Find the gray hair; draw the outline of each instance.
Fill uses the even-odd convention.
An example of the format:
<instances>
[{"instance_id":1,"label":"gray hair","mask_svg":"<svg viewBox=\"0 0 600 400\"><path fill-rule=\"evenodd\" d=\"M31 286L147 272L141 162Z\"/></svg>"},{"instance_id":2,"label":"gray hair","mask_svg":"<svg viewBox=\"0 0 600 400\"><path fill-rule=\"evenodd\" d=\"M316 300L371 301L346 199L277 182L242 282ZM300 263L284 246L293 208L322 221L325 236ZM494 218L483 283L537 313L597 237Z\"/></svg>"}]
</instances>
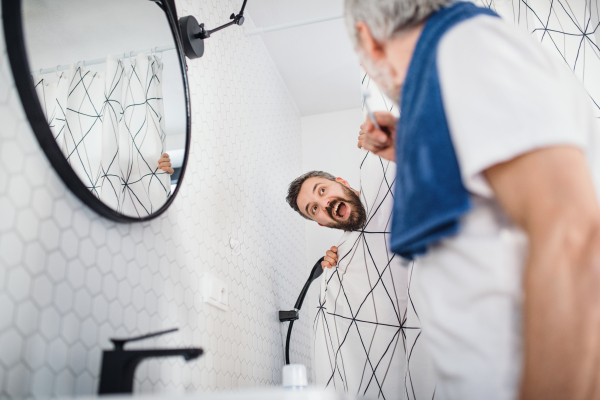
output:
<instances>
[{"instance_id":1,"label":"gray hair","mask_svg":"<svg viewBox=\"0 0 600 400\"><path fill-rule=\"evenodd\" d=\"M354 45L359 47L359 40L356 29L356 23L360 21L364 22L369 28L374 39L382 42L391 38L399 32L403 30L417 25L425 20L433 13L454 0L345 0L345 20L348 32Z\"/></svg>"},{"instance_id":2,"label":"gray hair","mask_svg":"<svg viewBox=\"0 0 600 400\"><path fill-rule=\"evenodd\" d=\"M333 175L322 171L310 171L300 176L290 183L288 190L288 194L286 200L292 209L296 211L305 218L308 219L299 209L297 202L297 198L299 194L301 188L304 182L308 179L314 177L318 177L327 179L333 181L336 179Z\"/></svg>"}]
</instances>

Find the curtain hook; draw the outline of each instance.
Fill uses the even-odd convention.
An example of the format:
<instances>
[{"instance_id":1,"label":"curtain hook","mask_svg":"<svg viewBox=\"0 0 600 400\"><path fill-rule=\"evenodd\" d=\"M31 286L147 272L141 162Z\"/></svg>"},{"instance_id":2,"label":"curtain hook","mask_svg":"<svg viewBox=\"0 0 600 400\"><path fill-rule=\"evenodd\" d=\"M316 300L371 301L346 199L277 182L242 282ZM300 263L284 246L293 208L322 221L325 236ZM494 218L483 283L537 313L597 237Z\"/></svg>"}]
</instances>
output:
<instances>
[{"instance_id":1,"label":"curtain hook","mask_svg":"<svg viewBox=\"0 0 600 400\"><path fill-rule=\"evenodd\" d=\"M57 65L55 69L55 75L56 75L60 78L62 74L60 75L58 75L58 70L60 66L61 65Z\"/></svg>"},{"instance_id":2,"label":"curtain hook","mask_svg":"<svg viewBox=\"0 0 600 400\"><path fill-rule=\"evenodd\" d=\"M129 62L132 63L131 60L131 53L135 52L134 51L130 51L129 54Z\"/></svg>"},{"instance_id":3,"label":"curtain hook","mask_svg":"<svg viewBox=\"0 0 600 400\"><path fill-rule=\"evenodd\" d=\"M40 68L39 72L39 76L43 75L42 74L42 68Z\"/></svg>"},{"instance_id":4,"label":"curtain hook","mask_svg":"<svg viewBox=\"0 0 600 400\"><path fill-rule=\"evenodd\" d=\"M158 46L156 46L155 51L157 55L159 53L158 50ZM161 57L158 59L162 61L162 52L159 52L161 53Z\"/></svg>"}]
</instances>

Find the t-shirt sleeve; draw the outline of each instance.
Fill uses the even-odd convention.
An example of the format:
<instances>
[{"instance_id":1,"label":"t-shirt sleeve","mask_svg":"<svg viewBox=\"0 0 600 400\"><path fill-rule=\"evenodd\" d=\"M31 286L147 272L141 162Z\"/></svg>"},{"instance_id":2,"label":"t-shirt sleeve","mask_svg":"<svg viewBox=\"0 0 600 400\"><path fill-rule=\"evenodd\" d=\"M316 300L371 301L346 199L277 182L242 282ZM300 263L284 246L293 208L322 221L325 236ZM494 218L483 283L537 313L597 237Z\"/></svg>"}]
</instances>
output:
<instances>
[{"instance_id":1,"label":"t-shirt sleeve","mask_svg":"<svg viewBox=\"0 0 600 400\"><path fill-rule=\"evenodd\" d=\"M438 73L444 108L452 140L460 166L463 183L471 193L486 197L493 197L493 193L483 174L487 168L539 148L560 145L570 145L585 149L590 113L589 97L567 67L551 58L532 37L498 18L487 16L479 16L460 24L448 32L439 44L437 56Z\"/></svg>"}]
</instances>

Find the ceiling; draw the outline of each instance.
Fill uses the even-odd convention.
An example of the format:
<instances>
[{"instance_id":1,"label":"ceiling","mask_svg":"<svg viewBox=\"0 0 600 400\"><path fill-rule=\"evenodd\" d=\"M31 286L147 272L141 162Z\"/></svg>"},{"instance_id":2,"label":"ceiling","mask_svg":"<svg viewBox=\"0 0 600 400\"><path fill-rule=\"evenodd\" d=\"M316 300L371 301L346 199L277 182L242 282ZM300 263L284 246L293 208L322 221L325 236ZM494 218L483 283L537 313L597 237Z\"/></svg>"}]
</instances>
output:
<instances>
[{"instance_id":1,"label":"ceiling","mask_svg":"<svg viewBox=\"0 0 600 400\"><path fill-rule=\"evenodd\" d=\"M260 36L299 111L302 116L337 111L351 108L360 107L360 82L359 63L346 32L343 18L272 32L264 33ZM248 0L246 11L256 27L266 27L343 14L343 0ZM256 35L253 40L260 40ZM247 30L253 29L246 25Z\"/></svg>"}]
</instances>

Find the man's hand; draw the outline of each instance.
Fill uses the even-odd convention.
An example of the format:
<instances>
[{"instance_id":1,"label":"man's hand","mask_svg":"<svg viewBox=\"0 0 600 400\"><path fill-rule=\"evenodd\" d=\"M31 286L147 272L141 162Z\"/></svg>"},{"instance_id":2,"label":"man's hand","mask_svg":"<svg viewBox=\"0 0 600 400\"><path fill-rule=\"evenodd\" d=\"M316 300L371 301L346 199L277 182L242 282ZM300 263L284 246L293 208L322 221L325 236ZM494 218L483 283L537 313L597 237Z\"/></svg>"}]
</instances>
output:
<instances>
[{"instance_id":1,"label":"man's hand","mask_svg":"<svg viewBox=\"0 0 600 400\"><path fill-rule=\"evenodd\" d=\"M557 146L533 151L501 164L493 166L484 172L502 207L509 217L526 232L529 240L528 258L523 277L524 301L524 367L521 385L521 399L600 399L600 211L588 165L582 151L573 147Z\"/></svg>"},{"instance_id":2,"label":"man's hand","mask_svg":"<svg viewBox=\"0 0 600 400\"><path fill-rule=\"evenodd\" d=\"M372 121L368 117L363 125L361 125L358 140L358 147L362 148L390 161L395 161L395 146L396 126L397 120L390 112L374 112L375 119L381 130L376 130Z\"/></svg>"},{"instance_id":3,"label":"man's hand","mask_svg":"<svg viewBox=\"0 0 600 400\"><path fill-rule=\"evenodd\" d=\"M163 153L161 159L159 159L158 164L159 164L158 168L166 172L170 175L174 173L174 169L172 168L171 167L171 161L169 156L167 153Z\"/></svg>"},{"instance_id":4,"label":"man's hand","mask_svg":"<svg viewBox=\"0 0 600 400\"><path fill-rule=\"evenodd\" d=\"M322 260L321 264L323 268L331 268L337 265L338 257L337 253L338 249L336 246L332 246L330 250L327 251L323 262Z\"/></svg>"}]
</instances>

